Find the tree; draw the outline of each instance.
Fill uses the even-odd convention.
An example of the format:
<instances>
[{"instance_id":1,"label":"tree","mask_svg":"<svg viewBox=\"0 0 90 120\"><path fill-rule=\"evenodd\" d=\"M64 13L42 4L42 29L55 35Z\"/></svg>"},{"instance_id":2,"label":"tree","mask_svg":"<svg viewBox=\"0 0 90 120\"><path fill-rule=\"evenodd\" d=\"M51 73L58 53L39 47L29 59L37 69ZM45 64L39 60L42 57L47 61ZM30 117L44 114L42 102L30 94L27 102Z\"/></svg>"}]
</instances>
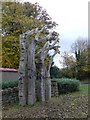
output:
<instances>
[{"instance_id":1,"label":"tree","mask_svg":"<svg viewBox=\"0 0 90 120\"><path fill-rule=\"evenodd\" d=\"M73 77L73 78L77 75L75 74L76 68L76 62L75 58L71 55L70 55L66 52L65 51L63 57L62 55L63 59L63 66L67 69L63 69L67 75L63 74L67 77Z\"/></svg>"},{"instance_id":2,"label":"tree","mask_svg":"<svg viewBox=\"0 0 90 120\"><path fill-rule=\"evenodd\" d=\"M50 70L50 73L51 79L54 78L59 78L60 76L60 69L56 66L52 66Z\"/></svg>"},{"instance_id":3,"label":"tree","mask_svg":"<svg viewBox=\"0 0 90 120\"><path fill-rule=\"evenodd\" d=\"M76 69L77 79L81 80L88 75L84 75L88 73L88 44L87 40L83 39L79 39L74 43L73 43L71 47L73 53L74 52L75 53L76 61Z\"/></svg>"},{"instance_id":4,"label":"tree","mask_svg":"<svg viewBox=\"0 0 90 120\"><path fill-rule=\"evenodd\" d=\"M23 4L14 2L10 3L11 2L5 2L7 3L3 3L2 8L3 13L2 22L3 20L2 27L2 39L3 51L2 55L3 62L2 60L3 66L3 67L16 68L19 66L19 94L20 104L22 105L29 104L33 104L35 101L35 88L36 72L36 68L35 59L37 62L37 58L35 58L35 54L37 54L47 41L51 42L55 40L56 40L57 34L58 36L57 32L50 32L58 25L54 22L52 22L52 20L45 10L44 10L36 3L37 4L25 3ZM49 58L44 58L46 59L45 62L47 65ZM20 41L20 50L19 47L19 39ZM19 64L19 58L20 60L20 67ZM40 61L39 58L38 61ZM20 56L19 54L20 52Z\"/></svg>"},{"instance_id":5,"label":"tree","mask_svg":"<svg viewBox=\"0 0 90 120\"><path fill-rule=\"evenodd\" d=\"M54 28L57 26L57 23L52 21L52 19L48 14L46 10L42 10L44 9L40 6L39 5L38 3L32 4L28 2L25 2L24 5L24 11L25 15L33 19L33 25L31 22L30 26L32 26L32 29L38 26L38 27L42 24L47 25L48 30L49 29ZM39 21L37 25L36 19L37 20Z\"/></svg>"},{"instance_id":6,"label":"tree","mask_svg":"<svg viewBox=\"0 0 90 120\"><path fill-rule=\"evenodd\" d=\"M71 52L76 53L74 52L79 50L81 52L87 49L88 47L88 43L87 39L79 38L71 45Z\"/></svg>"},{"instance_id":7,"label":"tree","mask_svg":"<svg viewBox=\"0 0 90 120\"><path fill-rule=\"evenodd\" d=\"M38 27L41 28L45 26L46 25L48 30L52 28L52 29L58 25L54 22L52 22L52 20L50 16L47 13L38 3L34 4L29 3L27 2L23 4L15 2L3 2L2 5L2 9L3 13L2 18L2 48L3 46L2 55L2 67L17 68L18 68L19 64L20 55L19 42L19 38L20 34L22 34L29 30L30 30L34 29ZM45 31L43 31L42 36L46 35L45 34ZM29 39L33 40L33 37ZM40 46L41 45L37 46L40 47Z\"/></svg>"},{"instance_id":8,"label":"tree","mask_svg":"<svg viewBox=\"0 0 90 120\"><path fill-rule=\"evenodd\" d=\"M75 58L67 53L65 52L63 56L63 63L64 67L66 67L64 70L67 75L68 76L75 77L79 80L86 79L88 76L89 71L88 66L88 58L89 60L88 55L88 49L89 51L87 40L85 39L79 39L75 41L76 42L72 44L71 49L73 55L74 53Z\"/></svg>"},{"instance_id":9,"label":"tree","mask_svg":"<svg viewBox=\"0 0 90 120\"><path fill-rule=\"evenodd\" d=\"M2 67L17 68L18 68L19 64L19 60L20 56L19 55L20 51L19 46L19 35L23 33L27 30L31 28L30 27L29 25L32 20L33 19L27 18L25 17L23 13L23 5L20 3L16 3L16 4L13 2L3 2L2 5L2 9L3 13L2 18L2 49L3 47L2 54ZM13 9L16 7L16 10Z\"/></svg>"}]
</instances>

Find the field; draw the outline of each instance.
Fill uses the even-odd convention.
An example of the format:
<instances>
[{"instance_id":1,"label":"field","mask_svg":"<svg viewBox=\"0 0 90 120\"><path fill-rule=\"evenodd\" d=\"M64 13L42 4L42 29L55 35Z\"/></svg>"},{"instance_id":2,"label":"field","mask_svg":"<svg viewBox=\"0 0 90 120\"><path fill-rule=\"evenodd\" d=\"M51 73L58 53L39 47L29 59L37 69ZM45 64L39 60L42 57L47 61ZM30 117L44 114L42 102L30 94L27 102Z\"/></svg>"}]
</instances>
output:
<instances>
[{"instance_id":1,"label":"field","mask_svg":"<svg viewBox=\"0 0 90 120\"><path fill-rule=\"evenodd\" d=\"M88 86L86 85L81 85L80 87L80 91L68 94L64 94L59 96L60 97L52 97L51 100L44 102L37 102L32 106L28 106L26 105L25 107L19 106L18 101L17 103L3 106L2 112L3 118L25 118L23 119L28 118L87 118L88 114Z\"/></svg>"}]
</instances>

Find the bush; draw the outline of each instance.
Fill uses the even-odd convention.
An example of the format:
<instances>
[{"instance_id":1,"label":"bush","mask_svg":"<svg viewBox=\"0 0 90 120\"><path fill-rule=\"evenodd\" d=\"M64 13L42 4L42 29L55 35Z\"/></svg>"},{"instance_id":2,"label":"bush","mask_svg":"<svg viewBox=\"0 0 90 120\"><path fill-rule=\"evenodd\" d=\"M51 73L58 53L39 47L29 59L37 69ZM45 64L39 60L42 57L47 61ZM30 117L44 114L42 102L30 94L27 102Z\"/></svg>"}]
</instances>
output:
<instances>
[{"instance_id":1,"label":"bush","mask_svg":"<svg viewBox=\"0 0 90 120\"><path fill-rule=\"evenodd\" d=\"M52 79L51 80L52 83L57 82L61 80L62 79L58 78L54 79L56 78Z\"/></svg>"},{"instance_id":2,"label":"bush","mask_svg":"<svg viewBox=\"0 0 90 120\"><path fill-rule=\"evenodd\" d=\"M11 88L19 86L18 85L18 81L6 81L8 82L4 82L0 83L0 88L5 89L10 87Z\"/></svg>"},{"instance_id":3,"label":"bush","mask_svg":"<svg viewBox=\"0 0 90 120\"><path fill-rule=\"evenodd\" d=\"M58 88L59 94L68 93L76 91L78 91L80 87L80 82L78 80L72 79L62 78L64 79L59 79L53 80L51 81L56 81L58 85Z\"/></svg>"},{"instance_id":4,"label":"bush","mask_svg":"<svg viewBox=\"0 0 90 120\"><path fill-rule=\"evenodd\" d=\"M72 92L80 90L79 89L80 84L78 80L73 80L69 79L71 80L67 79L62 79L64 80L61 80L57 82L58 84L58 88L59 94L67 93Z\"/></svg>"}]
</instances>

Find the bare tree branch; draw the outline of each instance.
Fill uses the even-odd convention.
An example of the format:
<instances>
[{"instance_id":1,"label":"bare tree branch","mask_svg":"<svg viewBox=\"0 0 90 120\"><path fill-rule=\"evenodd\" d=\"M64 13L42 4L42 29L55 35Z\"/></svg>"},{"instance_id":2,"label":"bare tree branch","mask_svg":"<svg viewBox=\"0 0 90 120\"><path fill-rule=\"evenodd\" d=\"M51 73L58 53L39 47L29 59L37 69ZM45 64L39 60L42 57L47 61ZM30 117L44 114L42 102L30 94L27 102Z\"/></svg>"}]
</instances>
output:
<instances>
[{"instance_id":1,"label":"bare tree branch","mask_svg":"<svg viewBox=\"0 0 90 120\"><path fill-rule=\"evenodd\" d=\"M53 59L57 53L60 54L60 52L57 46L56 47L54 53L51 57L51 60L53 60Z\"/></svg>"},{"instance_id":2,"label":"bare tree branch","mask_svg":"<svg viewBox=\"0 0 90 120\"><path fill-rule=\"evenodd\" d=\"M35 40L39 41L37 40L40 40L38 38L41 33L44 29L45 28L44 26L41 30L37 30L36 37L35 35Z\"/></svg>"},{"instance_id":3,"label":"bare tree branch","mask_svg":"<svg viewBox=\"0 0 90 120\"><path fill-rule=\"evenodd\" d=\"M48 51L54 48L55 47L55 43L56 45L59 41L58 42L59 38L57 38L55 42L54 40L54 43L52 45L51 44L47 50ZM58 47L60 47L59 45Z\"/></svg>"},{"instance_id":4,"label":"bare tree branch","mask_svg":"<svg viewBox=\"0 0 90 120\"><path fill-rule=\"evenodd\" d=\"M38 57L40 53L45 53L48 47L49 47L48 40L43 47L44 48L39 49L41 50L34 56Z\"/></svg>"},{"instance_id":5,"label":"bare tree branch","mask_svg":"<svg viewBox=\"0 0 90 120\"><path fill-rule=\"evenodd\" d=\"M55 46L53 45L57 44L58 40L58 39L55 41L54 42L52 45L49 45L49 41L47 41L43 47L44 48L41 48L39 52L35 55L37 57L41 52L44 53L48 53L48 51L52 49L56 50L56 48L60 48L60 46L59 45Z\"/></svg>"}]
</instances>

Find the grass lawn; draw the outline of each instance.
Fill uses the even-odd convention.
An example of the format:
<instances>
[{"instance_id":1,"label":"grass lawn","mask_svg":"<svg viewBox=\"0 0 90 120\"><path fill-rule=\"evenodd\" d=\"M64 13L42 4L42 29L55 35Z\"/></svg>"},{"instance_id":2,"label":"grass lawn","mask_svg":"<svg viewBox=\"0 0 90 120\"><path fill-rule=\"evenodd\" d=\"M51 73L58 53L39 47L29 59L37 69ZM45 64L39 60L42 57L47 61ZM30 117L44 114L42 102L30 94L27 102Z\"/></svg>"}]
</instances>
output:
<instances>
[{"instance_id":1,"label":"grass lawn","mask_svg":"<svg viewBox=\"0 0 90 120\"><path fill-rule=\"evenodd\" d=\"M19 106L18 101L17 103L3 106L2 112L3 114L3 118L25 118L23 119L28 118L48 118L46 117L53 118L86 118L88 114L88 86L86 85L81 85L80 87L80 91L68 94L64 94L59 96L60 97L52 97L49 101L41 102L36 102L35 105L31 106L27 106L27 104L25 107Z\"/></svg>"},{"instance_id":2,"label":"grass lawn","mask_svg":"<svg viewBox=\"0 0 90 120\"><path fill-rule=\"evenodd\" d=\"M88 95L88 85L81 85L80 87L80 91L74 92L69 94L74 96L77 95L75 96L80 95Z\"/></svg>"},{"instance_id":3,"label":"grass lawn","mask_svg":"<svg viewBox=\"0 0 90 120\"><path fill-rule=\"evenodd\" d=\"M81 85L80 90L80 94L84 94L82 95L87 94L88 94L88 85Z\"/></svg>"}]
</instances>

